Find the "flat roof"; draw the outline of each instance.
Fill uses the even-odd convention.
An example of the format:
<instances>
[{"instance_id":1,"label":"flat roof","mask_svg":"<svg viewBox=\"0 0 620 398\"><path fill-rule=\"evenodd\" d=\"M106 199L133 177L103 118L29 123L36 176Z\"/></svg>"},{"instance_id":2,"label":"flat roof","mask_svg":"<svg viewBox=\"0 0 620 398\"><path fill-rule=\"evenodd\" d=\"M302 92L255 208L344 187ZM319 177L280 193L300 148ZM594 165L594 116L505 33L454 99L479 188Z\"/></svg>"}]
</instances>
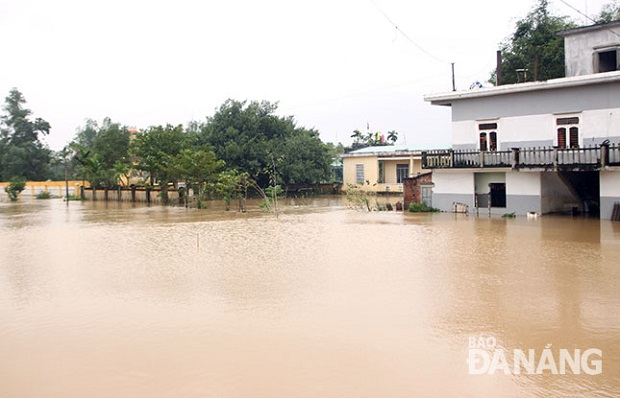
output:
<instances>
[{"instance_id":1,"label":"flat roof","mask_svg":"<svg viewBox=\"0 0 620 398\"><path fill-rule=\"evenodd\" d=\"M620 21L616 21L608 23L602 24L597 24L570 29L565 30L555 33L558 35L564 37L572 35L586 33L601 30L609 29L620 28Z\"/></svg>"},{"instance_id":2,"label":"flat roof","mask_svg":"<svg viewBox=\"0 0 620 398\"><path fill-rule=\"evenodd\" d=\"M423 97L425 101L430 102L434 105L442 105L449 106L455 101L494 96L536 91L576 87L597 84L602 84L620 82L620 71L609 72L555 79L544 81L521 83L482 88L477 88L469 90L465 90L434 94L428 94Z\"/></svg>"},{"instance_id":3,"label":"flat roof","mask_svg":"<svg viewBox=\"0 0 620 398\"><path fill-rule=\"evenodd\" d=\"M406 146L394 146L388 145L386 146L372 146L363 148L341 155L343 158L348 157L377 156L402 156L421 155L421 149L413 149Z\"/></svg>"}]
</instances>

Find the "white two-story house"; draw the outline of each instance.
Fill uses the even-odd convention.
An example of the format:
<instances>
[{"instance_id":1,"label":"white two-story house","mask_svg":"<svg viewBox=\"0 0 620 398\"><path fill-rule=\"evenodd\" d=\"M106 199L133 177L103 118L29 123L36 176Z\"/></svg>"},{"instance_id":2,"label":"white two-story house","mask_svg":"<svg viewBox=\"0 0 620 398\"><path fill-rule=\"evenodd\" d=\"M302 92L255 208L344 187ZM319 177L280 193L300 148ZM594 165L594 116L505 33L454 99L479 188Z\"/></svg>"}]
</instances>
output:
<instances>
[{"instance_id":1,"label":"white two-story house","mask_svg":"<svg viewBox=\"0 0 620 398\"><path fill-rule=\"evenodd\" d=\"M610 219L614 205L620 197L620 22L584 27L558 33L564 37L566 78L428 95L424 99L434 105L450 106L452 111L452 149L422 152L423 169L433 169L433 206L449 212L457 202L495 214L534 212L538 214L569 211L599 214L602 219Z\"/></svg>"}]
</instances>

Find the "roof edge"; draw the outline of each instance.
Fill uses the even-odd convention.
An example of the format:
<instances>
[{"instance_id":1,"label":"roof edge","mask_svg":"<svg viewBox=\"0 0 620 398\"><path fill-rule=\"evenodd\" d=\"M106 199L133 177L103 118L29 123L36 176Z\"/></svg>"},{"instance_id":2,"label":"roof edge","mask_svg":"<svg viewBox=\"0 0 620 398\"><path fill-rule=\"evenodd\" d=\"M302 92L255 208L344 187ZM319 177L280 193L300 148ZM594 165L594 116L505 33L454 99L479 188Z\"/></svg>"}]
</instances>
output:
<instances>
[{"instance_id":1,"label":"roof edge","mask_svg":"<svg viewBox=\"0 0 620 398\"><path fill-rule=\"evenodd\" d=\"M477 89L456 91L424 95L424 100L434 105L449 105L454 101L493 96L504 95L526 92L566 88L595 84L602 84L616 82L620 82L620 71L613 71L611 72L601 73L564 78L552 79L552 80L504 85Z\"/></svg>"}]
</instances>

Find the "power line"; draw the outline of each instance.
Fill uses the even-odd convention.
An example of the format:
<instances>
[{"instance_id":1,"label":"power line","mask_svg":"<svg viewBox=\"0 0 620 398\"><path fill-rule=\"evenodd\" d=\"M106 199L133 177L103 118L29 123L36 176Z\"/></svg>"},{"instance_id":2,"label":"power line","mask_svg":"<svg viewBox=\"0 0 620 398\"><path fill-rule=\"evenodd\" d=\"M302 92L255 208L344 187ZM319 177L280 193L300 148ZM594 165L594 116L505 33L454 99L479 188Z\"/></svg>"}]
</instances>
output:
<instances>
[{"instance_id":1,"label":"power line","mask_svg":"<svg viewBox=\"0 0 620 398\"><path fill-rule=\"evenodd\" d=\"M595 24L599 23L598 22L585 13L570 4L563 0L560 0L560 2L586 18ZM620 37L620 34L610 28L607 28L610 32L614 34L615 36Z\"/></svg>"},{"instance_id":2,"label":"power line","mask_svg":"<svg viewBox=\"0 0 620 398\"><path fill-rule=\"evenodd\" d=\"M583 16L589 20L594 23L596 23L597 22L585 13L575 7L563 0L560 0L561 2L576 12Z\"/></svg>"},{"instance_id":3,"label":"power line","mask_svg":"<svg viewBox=\"0 0 620 398\"><path fill-rule=\"evenodd\" d=\"M407 40L421 51L430 57L437 61L441 63L449 63L449 62L438 57L428 51L412 39L394 23L392 19L372 0L369 0L373 5L385 18L389 23L393 25L397 32L398 32Z\"/></svg>"}]
</instances>

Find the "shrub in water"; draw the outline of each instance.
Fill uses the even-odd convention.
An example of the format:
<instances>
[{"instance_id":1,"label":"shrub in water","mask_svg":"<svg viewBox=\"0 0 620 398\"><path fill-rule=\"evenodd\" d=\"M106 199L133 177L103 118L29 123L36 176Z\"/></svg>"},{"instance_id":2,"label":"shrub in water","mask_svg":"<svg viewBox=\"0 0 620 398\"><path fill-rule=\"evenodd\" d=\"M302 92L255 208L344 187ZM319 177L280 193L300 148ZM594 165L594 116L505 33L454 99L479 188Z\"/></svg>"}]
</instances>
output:
<instances>
[{"instance_id":1,"label":"shrub in water","mask_svg":"<svg viewBox=\"0 0 620 398\"><path fill-rule=\"evenodd\" d=\"M409 211L412 212L439 212L439 209L427 206L426 203L418 203L412 202L409 207Z\"/></svg>"},{"instance_id":2,"label":"shrub in water","mask_svg":"<svg viewBox=\"0 0 620 398\"><path fill-rule=\"evenodd\" d=\"M5 191L8 195L11 201L17 201L19 195L25 188L26 184L26 180L18 177L14 177L11 181L9 185L5 187Z\"/></svg>"},{"instance_id":3,"label":"shrub in water","mask_svg":"<svg viewBox=\"0 0 620 398\"><path fill-rule=\"evenodd\" d=\"M44 191L40 191L36 196L36 199L49 199L53 196L48 192Z\"/></svg>"}]
</instances>

